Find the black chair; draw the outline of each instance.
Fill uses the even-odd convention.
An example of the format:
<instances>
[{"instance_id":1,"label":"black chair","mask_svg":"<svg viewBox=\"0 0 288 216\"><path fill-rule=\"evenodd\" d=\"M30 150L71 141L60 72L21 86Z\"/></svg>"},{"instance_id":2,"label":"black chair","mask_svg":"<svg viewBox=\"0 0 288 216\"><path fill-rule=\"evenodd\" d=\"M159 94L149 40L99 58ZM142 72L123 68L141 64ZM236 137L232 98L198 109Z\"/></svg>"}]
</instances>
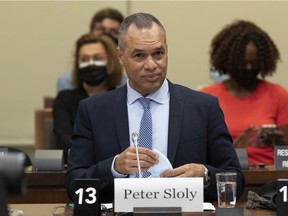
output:
<instances>
[{"instance_id":1,"label":"black chair","mask_svg":"<svg viewBox=\"0 0 288 216\"><path fill-rule=\"evenodd\" d=\"M28 154L25 152L19 149L12 147L4 146L0 146L0 149L4 149L9 153L18 153L20 152L24 154L25 156L25 161L24 166L31 166L32 164L31 160Z\"/></svg>"}]
</instances>

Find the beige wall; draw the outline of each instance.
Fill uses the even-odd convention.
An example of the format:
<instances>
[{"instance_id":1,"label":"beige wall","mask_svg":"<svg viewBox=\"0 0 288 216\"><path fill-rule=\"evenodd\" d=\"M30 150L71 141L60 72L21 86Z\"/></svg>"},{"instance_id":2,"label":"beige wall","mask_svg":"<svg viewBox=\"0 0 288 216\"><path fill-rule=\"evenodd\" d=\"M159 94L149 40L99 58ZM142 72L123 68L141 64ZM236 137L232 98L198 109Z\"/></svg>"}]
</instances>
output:
<instances>
[{"instance_id":1,"label":"beige wall","mask_svg":"<svg viewBox=\"0 0 288 216\"><path fill-rule=\"evenodd\" d=\"M34 145L34 109L42 106L43 95L55 95L55 85L57 78L62 72L69 70L74 42L80 35L88 30L88 24L95 11L106 6L118 8L125 15L140 11L152 13L157 16L166 28L169 48L169 57L168 78L172 81L193 88L199 85L211 83L208 74L208 55L211 38L225 25L236 19L245 19L254 21L269 33L279 48L282 55L282 61L278 66L278 72L270 80L288 88L288 82L286 73L288 68L288 30L287 26L288 14L288 2L254 2L246 1L242 2L188 1L175 2L171 1L120 1L56 2L0 2L0 44L1 58L0 62L1 84L0 99L1 103L0 122L0 144L27 145Z\"/></svg>"}]
</instances>

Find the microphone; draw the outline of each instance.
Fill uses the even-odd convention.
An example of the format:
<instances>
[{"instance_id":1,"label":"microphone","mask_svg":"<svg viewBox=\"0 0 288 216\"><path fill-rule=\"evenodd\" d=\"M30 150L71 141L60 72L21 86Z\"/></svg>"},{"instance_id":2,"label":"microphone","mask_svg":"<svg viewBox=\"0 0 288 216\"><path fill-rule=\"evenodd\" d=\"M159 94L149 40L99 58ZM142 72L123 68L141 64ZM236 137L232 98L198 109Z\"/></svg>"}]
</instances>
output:
<instances>
[{"instance_id":1,"label":"microphone","mask_svg":"<svg viewBox=\"0 0 288 216\"><path fill-rule=\"evenodd\" d=\"M134 145L136 149L136 153L137 163L138 168L139 178L142 178L142 175L140 163L138 149L138 140L139 136L137 132L133 132L132 135L132 140Z\"/></svg>"}]
</instances>

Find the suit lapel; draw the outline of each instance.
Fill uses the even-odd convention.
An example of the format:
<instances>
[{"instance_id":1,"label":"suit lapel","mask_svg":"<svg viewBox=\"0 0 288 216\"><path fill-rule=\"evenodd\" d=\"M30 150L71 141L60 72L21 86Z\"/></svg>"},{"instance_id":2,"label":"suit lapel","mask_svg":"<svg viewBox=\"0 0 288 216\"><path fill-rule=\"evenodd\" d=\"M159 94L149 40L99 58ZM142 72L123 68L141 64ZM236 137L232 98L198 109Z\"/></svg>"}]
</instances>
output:
<instances>
[{"instance_id":1,"label":"suit lapel","mask_svg":"<svg viewBox=\"0 0 288 216\"><path fill-rule=\"evenodd\" d=\"M177 150L179 143L179 139L181 131L181 127L183 112L183 101L180 95L175 91L174 86L173 84L169 82L170 100L169 120L168 137L168 151L167 156L172 165L173 164Z\"/></svg>"},{"instance_id":2,"label":"suit lapel","mask_svg":"<svg viewBox=\"0 0 288 216\"><path fill-rule=\"evenodd\" d=\"M170 100L169 122L168 135L168 151L167 156L172 165L173 164L177 150L179 142L183 112L183 101L180 95L174 89L174 85L169 82ZM121 151L123 151L130 146L129 129L128 119L127 102L127 87L126 85L120 88L116 94L115 104L114 109L115 122L117 131L117 135L120 143Z\"/></svg>"},{"instance_id":3,"label":"suit lapel","mask_svg":"<svg viewBox=\"0 0 288 216\"><path fill-rule=\"evenodd\" d=\"M117 94L116 92L116 97L115 101L116 101L114 109L115 122L117 131L117 135L119 140L121 151L123 151L128 147L130 146L129 133L128 115L127 106L127 87L126 85L120 88L119 88Z\"/></svg>"}]
</instances>

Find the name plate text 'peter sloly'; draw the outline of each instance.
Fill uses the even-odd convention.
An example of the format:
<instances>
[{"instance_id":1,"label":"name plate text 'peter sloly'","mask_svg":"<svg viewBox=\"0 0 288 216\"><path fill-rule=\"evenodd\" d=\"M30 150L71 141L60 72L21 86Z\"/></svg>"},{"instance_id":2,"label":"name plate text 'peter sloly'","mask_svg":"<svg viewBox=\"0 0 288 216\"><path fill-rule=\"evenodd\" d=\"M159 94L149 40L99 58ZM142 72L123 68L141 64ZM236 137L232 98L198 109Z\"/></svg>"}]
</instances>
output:
<instances>
[{"instance_id":1,"label":"name plate text 'peter sloly'","mask_svg":"<svg viewBox=\"0 0 288 216\"><path fill-rule=\"evenodd\" d=\"M133 207L181 207L182 212L199 212L203 211L203 178L198 178L193 178L117 178L114 180L115 186L115 193L114 212L133 212Z\"/></svg>"}]
</instances>

